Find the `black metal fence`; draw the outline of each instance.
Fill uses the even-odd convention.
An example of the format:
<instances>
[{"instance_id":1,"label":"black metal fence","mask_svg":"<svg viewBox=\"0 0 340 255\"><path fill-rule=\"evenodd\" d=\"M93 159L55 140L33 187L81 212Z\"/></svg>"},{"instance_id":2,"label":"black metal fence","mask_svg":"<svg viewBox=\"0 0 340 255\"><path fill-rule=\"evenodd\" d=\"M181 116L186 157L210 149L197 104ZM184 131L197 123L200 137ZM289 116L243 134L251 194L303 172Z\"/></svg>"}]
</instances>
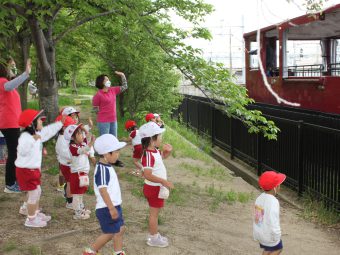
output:
<instances>
[{"instance_id":1,"label":"black metal fence","mask_svg":"<svg viewBox=\"0 0 340 255\"><path fill-rule=\"evenodd\" d=\"M269 141L260 135L248 133L247 129L241 121L228 117L220 110L216 108L205 98L186 96L178 109L174 112L174 116L180 117L190 127L196 129L200 134L210 136L212 143L230 152L231 158L235 156L255 167L260 175L263 170L271 169L287 174L287 179L285 183L300 194L307 191L324 200L330 206L340 212L340 117L313 113L307 111L287 109L256 104L250 108L262 111L265 117L274 121L281 131L278 135L277 141Z\"/></svg>"}]
</instances>

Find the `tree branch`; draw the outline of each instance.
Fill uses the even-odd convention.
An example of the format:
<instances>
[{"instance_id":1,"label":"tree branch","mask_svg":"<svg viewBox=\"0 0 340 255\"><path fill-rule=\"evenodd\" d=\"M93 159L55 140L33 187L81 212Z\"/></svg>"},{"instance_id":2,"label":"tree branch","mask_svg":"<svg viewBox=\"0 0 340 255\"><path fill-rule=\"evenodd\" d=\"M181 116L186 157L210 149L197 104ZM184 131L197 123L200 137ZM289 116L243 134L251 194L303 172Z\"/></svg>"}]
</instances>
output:
<instances>
[{"instance_id":1,"label":"tree branch","mask_svg":"<svg viewBox=\"0 0 340 255\"><path fill-rule=\"evenodd\" d=\"M110 11L108 11L100 13L97 14L89 17L85 18L84 19L77 22L72 26L71 26L67 29L58 35L54 40L55 44L56 43L60 40L70 32L71 32L77 28L85 23L100 17L106 16L117 12L114 10Z\"/></svg>"},{"instance_id":2,"label":"tree branch","mask_svg":"<svg viewBox=\"0 0 340 255\"><path fill-rule=\"evenodd\" d=\"M50 69L50 65L47 59L45 48L46 39L40 27L39 28L38 20L34 17L29 17L28 21L32 35L33 40L36 45L37 54L40 65L42 69L47 73Z\"/></svg>"}]
</instances>

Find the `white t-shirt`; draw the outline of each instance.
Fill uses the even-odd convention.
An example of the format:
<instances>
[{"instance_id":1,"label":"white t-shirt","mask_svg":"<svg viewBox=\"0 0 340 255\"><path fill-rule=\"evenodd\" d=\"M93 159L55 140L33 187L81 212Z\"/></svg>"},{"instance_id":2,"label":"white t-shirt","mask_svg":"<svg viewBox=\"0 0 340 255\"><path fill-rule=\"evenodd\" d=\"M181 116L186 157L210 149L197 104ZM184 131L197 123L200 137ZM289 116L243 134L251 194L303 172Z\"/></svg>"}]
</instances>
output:
<instances>
[{"instance_id":1,"label":"white t-shirt","mask_svg":"<svg viewBox=\"0 0 340 255\"><path fill-rule=\"evenodd\" d=\"M43 143L47 141L55 135L61 129L63 125L61 121L54 123L42 128L43 129L35 134L40 135L41 139L35 140L32 135L27 132L23 132L20 136L18 141L17 154L17 158L15 162L16 167L22 168L35 169L41 168Z\"/></svg>"},{"instance_id":2,"label":"white t-shirt","mask_svg":"<svg viewBox=\"0 0 340 255\"><path fill-rule=\"evenodd\" d=\"M155 149L156 150L146 150L145 156L143 153L142 160L142 165L144 169L150 169L152 170L152 174L163 179L167 180L167 172L165 166L163 162L162 156L159 150ZM153 186L162 186L161 183L156 183L149 181L146 178L144 183Z\"/></svg>"},{"instance_id":3,"label":"white t-shirt","mask_svg":"<svg viewBox=\"0 0 340 255\"><path fill-rule=\"evenodd\" d=\"M130 134L129 136L132 138L132 142L131 140L133 146L138 145L142 144L141 143L141 138L138 130L133 130Z\"/></svg>"},{"instance_id":4,"label":"white t-shirt","mask_svg":"<svg viewBox=\"0 0 340 255\"><path fill-rule=\"evenodd\" d=\"M99 191L100 188L102 188L106 187L111 200L114 206L118 206L122 203L121 192L119 183L117 175L112 165L108 164L104 164L100 162L99 161L96 165L94 173L94 190L96 197L96 209L98 209L107 207L107 206L102 197Z\"/></svg>"},{"instance_id":5,"label":"white t-shirt","mask_svg":"<svg viewBox=\"0 0 340 255\"><path fill-rule=\"evenodd\" d=\"M56 151L57 159L59 163L66 166L70 166L72 161L72 157L71 153L69 149L70 143L65 139L64 135L59 135L57 139L56 145L55 147Z\"/></svg>"},{"instance_id":6,"label":"white t-shirt","mask_svg":"<svg viewBox=\"0 0 340 255\"><path fill-rule=\"evenodd\" d=\"M253 226L253 236L255 240L259 242L263 245L272 247L277 245L281 239L281 230L280 225L279 212L280 208L279 203L275 196L266 193L262 193L255 201L254 215Z\"/></svg>"}]
</instances>

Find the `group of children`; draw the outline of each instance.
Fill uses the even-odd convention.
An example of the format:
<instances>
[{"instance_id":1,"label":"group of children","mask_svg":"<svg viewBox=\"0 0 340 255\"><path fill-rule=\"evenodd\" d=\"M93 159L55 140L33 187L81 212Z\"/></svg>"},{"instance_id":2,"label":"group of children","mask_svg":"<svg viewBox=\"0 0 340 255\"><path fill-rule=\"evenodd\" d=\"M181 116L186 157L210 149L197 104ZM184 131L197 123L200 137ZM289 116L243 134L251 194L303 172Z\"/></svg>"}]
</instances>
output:
<instances>
[{"instance_id":1,"label":"group of children","mask_svg":"<svg viewBox=\"0 0 340 255\"><path fill-rule=\"evenodd\" d=\"M43 112L30 109L24 110L19 119L19 125L23 129L18 142L16 166L16 173L17 181L21 190L27 192L27 199L20 208L19 212L27 216L24 225L28 227L46 227L52 216L45 215L40 209L41 185L41 167L44 143L59 133L56 145L56 153L59 164L59 168L66 182L66 208L74 210L73 220L85 220L90 218L91 211L85 208L83 196L89 185L90 180L89 175L90 165L89 158L95 165L93 181L96 198L96 215L103 233L98 237L92 245L84 250L83 255L95 255L108 241L113 240L114 254L124 255L123 244L124 222L121 205L122 201L121 192L117 175L112 165L119 159L119 152L126 144L110 134L104 134L96 139L90 132L92 125L84 125L79 122L79 112L72 107L65 107L57 118L56 122L43 127L44 116ZM171 154L172 146L168 144L164 144L161 151L162 134L165 130L163 123L158 115L150 113L145 116L146 123L139 128L134 120L128 120L124 125L129 134L129 140L133 146L133 159L137 174L145 179L144 183L143 192L149 204L149 234L147 241L148 246L167 247L169 243L167 237L161 235L158 231L158 218L159 212L174 185L167 180L167 172L163 160ZM287 176L268 170L259 177L259 185L265 191L256 200L255 204L253 230L254 239L260 242L260 247L264 249L263 254L280 254L282 248L281 233L279 217L279 203L275 196L279 190L281 184ZM99 156L99 162L95 161L94 150Z\"/></svg>"},{"instance_id":2,"label":"group of children","mask_svg":"<svg viewBox=\"0 0 340 255\"><path fill-rule=\"evenodd\" d=\"M19 119L19 125L22 129L17 148L16 173L18 184L21 190L27 193L27 197L18 212L27 216L24 225L35 228L46 227L52 217L43 213L39 205L41 196L41 167L43 152L43 143L54 137L58 134L56 145L56 153L60 171L65 181L66 208L74 210L73 220L85 220L90 218L91 211L85 208L83 197L89 185L89 175L90 165L89 158L95 165L94 178L94 189L96 197L96 214L103 232L93 244L84 251L84 255L96 254L110 240L114 240L114 254L125 254L122 250L122 237L124 230L124 221L121 207L122 199L118 179L112 164L116 162L119 156L119 150L125 146L126 142L120 142L111 134L102 135L96 139L89 131L92 127L92 123L85 125L79 122L79 112L72 107L65 107L60 113L55 122L44 127L42 122L46 119L42 111L28 109L23 111ZM148 246L167 247L169 242L166 237L160 235L158 231L158 214L169 194L169 189L174 187L167 179L166 169L163 163L163 159L169 156L172 149L171 145L164 144L162 152L158 149L161 145L161 135L165 130L158 114L157 118L152 114L147 114L146 118L147 122L138 131L136 123L130 120L126 124L126 129L130 131L130 135L134 150L133 156L135 165L142 172L145 179L144 192L150 206ZM96 164L94 155L94 149L100 158Z\"/></svg>"}]
</instances>

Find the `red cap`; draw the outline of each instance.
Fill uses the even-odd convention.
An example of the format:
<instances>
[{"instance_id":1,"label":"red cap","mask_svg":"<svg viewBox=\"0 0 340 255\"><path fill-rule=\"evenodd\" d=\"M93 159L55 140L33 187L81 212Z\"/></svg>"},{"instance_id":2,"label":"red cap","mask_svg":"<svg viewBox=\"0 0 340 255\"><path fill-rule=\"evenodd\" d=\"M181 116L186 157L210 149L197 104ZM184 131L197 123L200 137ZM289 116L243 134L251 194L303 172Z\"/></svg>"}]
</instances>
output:
<instances>
[{"instance_id":1,"label":"red cap","mask_svg":"<svg viewBox=\"0 0 340 255\"><path fill-rule=\"evenodd\" d=\"M20 116L19 119L18 123L20 127L25 128L31 125L34 120L38 117L40 117L43 122L46 118L45 116L40 116L43 111L44 110L39 111L31 109L27 109L23 111Z\"/></svg>"},{"instance_id":2,"label":"red cap","mask_svg":"<svg viewBox=\"0 0 340 255\"><path fill-rule=\"evenodd\" d=\"M150 120L155 118L155 117L153 113L148 113L145 117L146 122L149 122Z\"/></svg>"},{"instance_id":3,"label":"red cap","mask_svg":"<svg viewBox=\"0 0 340 255\"><path fill-rule=\"evenodd\" d=\"M125 128L126 130L132 127L137 126L136 122L132 120L127 120L125 124Z\"/></svg>"},{"instance_id":4,"label":"red cap","mask_svg":"<svg viewBox=\"0 0 340 255\"><path fill-rule=\"evenodd\" d=\"M260 176L259 180L259 184L262 189L266 191L272 190L273 189L283 183L286 178L286 176L285 174L277 173L274 171L266 171Z\"/></svg>"},{"instance_id":5,"label":"red cap","mask_svg":"<svg viewBox=\"0 0 340 255\"><path fill-rule=\"evenodd\" d=\"M76 122L72 117L68 116L67 115L63 124L63 127L66 127L70 125L75 125L76 123ZM58 122L56 121L61 121L62 117L62 115L58 115L55 121Z\"/></svg>"}]
</instances>

